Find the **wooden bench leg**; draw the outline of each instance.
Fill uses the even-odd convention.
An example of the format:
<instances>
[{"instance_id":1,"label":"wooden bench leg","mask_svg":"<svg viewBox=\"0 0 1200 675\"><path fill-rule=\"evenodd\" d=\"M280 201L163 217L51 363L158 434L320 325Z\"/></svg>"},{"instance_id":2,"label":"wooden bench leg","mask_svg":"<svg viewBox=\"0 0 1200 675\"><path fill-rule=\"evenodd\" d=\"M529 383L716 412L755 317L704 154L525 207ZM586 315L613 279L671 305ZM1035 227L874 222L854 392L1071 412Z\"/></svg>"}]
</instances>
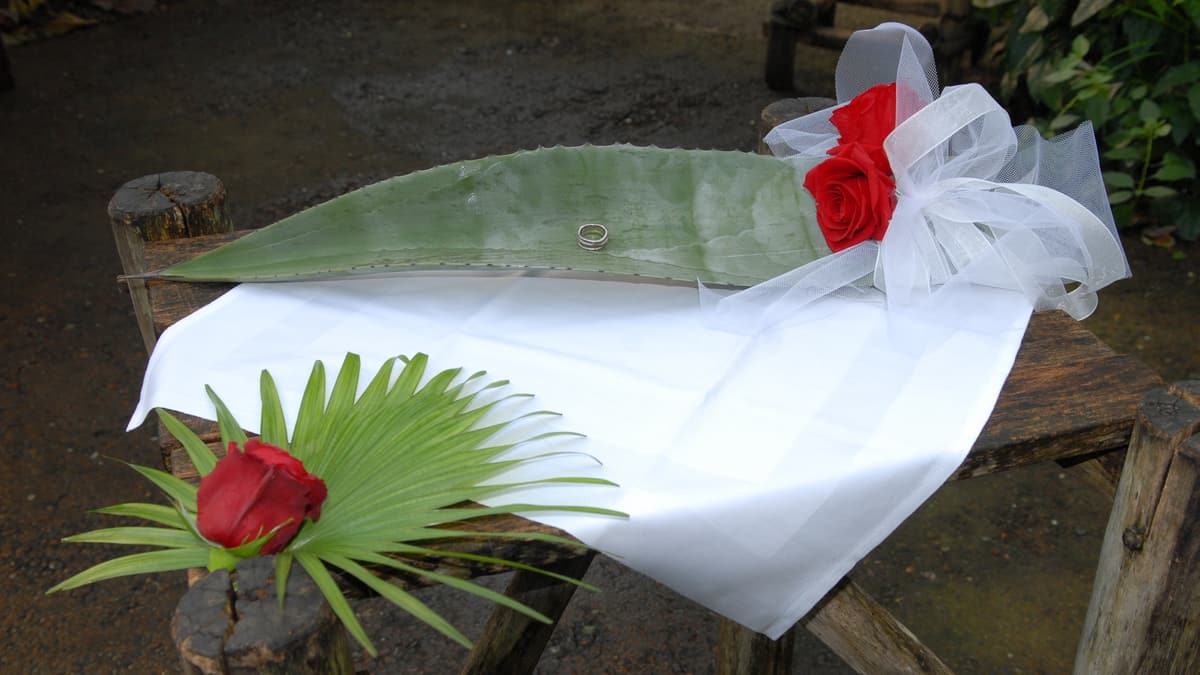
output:
<instances>
[{"instance_id":1,"label":"wooden bench leg","mask_svg":"<svg viewBox=\"0 0 1200 675\"><path fill-rule=\"evenodd\" d=\"M798 38L811 28L815 11L810 0L774 0L771 5L770 19L763 25L768 44L765 69L765 81L772 90L788 91L794 89L794 74L795 48Z\"/></svg>"},{"instance_id":2,"label":"wooden bench leg","mask_svg":"<svg viewBox=\"0 0 1200 675\"><path fill-rule=\"evenodd\" d=\"M848 578L844 578L801 623L859 673L924 673L950 675L953 671L882 606Z\"/></svg>"},{"instance_id":3,"label":"wooden bench leg","mask_svg":"<svg viewBox=\"0 0 1200 675\"><path fill-rule=\"evenodd\" d=\"M573 584L558 581L545 575L517 570L506 591L506 595L517 600L551 618L556 623L544 624L504 607L497 607L493 612L467 663L461 672L465 675L516 675L533 672L556 625L577 587ZM592 550L583 555L546 567L550 571L575 578L582 578L595 555Z\"/></svg>"},{"instance_id":4,"label":"wooden bench leg","mask_svg":"<svg viewBox=\"0 0 1200 675\"><path fill-rule=\"evenodd\" d=\"M799 32L794 28L774 22L767 22L766 31L768 44L765 68L765 81L769 88L778 91L791 91L794 87L794 72L795 46Z\"/></svg>"},{"instance_id":5,"label":"wooden bench leg","mask_svg":"<svg viewBox=\"0 0 1200 675\"><path fill-rule=\"evenodd\" d=\"M1151 390L1140 405L1126 461L1105 535L1093 593L1075 663L1075 673L1200 673L1200 539L1196 525L1200 522L1200 380Z\"/></svg>"},{"instance_id":6,"label":"wooden bench leg","mask_svg":"<svg viewBox=\"0 0 1200 675\"><path fill-rule=\"evenodd\" d=\"M795 626L777 640L772 640L723 617L720 621L720 627L717 660L717 675L790 675L794 646Z\"/></svg>"},{"instance_id":7,"label":"wooden bench leg","mask_svg":"<svg viewBox=\"0 0 1200 675\"><path fill-rule=\"evenodd\" d=\"M1124 464L1127 449L1106 452L1093 456L1084 456L1055 460L1060 467L1070 470L1106 497L1110 501L1115 498L1116 490Z\"/></svg>"},{"instance_id":8,"label":"wooden bench leg","mask_svg":"<svg viewBox=\"0 0 1200 675\"><path fill-rule=\"evenodd\" d=\"M844 578L807 617L775 642L723 618L718 653L718 674L723 675L785 675L791 672L793 633L801 626L809 630L850 666L860 673L922 673L950 675L953 671L903 625L850 579Z\"/></svg>"}]
</instances>

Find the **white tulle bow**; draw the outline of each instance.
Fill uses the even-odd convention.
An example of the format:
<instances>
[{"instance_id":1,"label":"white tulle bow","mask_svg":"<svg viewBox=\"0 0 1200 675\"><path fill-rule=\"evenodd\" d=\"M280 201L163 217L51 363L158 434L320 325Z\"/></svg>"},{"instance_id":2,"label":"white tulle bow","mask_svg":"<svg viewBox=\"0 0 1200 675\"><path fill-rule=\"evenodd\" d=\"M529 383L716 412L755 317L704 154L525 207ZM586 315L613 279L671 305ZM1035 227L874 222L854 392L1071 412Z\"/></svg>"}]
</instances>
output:
<instances>
[{"instance_id":1,"label":"white tulle bow","mask_svg":"<svg viewBox=\"0 0 1200 675\"><path fill-rule=\"evenodd\" d=\"M876 84L897 82L897 125L883 143L896 181L896 207L882 241L865 241L746 290L719 299L708 290L701 294L714 323L748 333L792 316L814 300L829 294L877 295L884 290L889 312L918 313L958 295L947 291L964 283L1021 291L1037 310L1060 309L1080 320L1095 311L1097 290L1130 274L1107 201L1091 126L1086 123L1072 133L1046 141L1032 127L1013 128L1006 112L977 84L949 87L938 97L932 50L919 32L900 24L888 23L852 35L839 61L836 74L839 106ZM775 155L810 167L838 143L839 132L829 120L834 107L782 124L765 137Z\"/></svg>"}]
</instances>

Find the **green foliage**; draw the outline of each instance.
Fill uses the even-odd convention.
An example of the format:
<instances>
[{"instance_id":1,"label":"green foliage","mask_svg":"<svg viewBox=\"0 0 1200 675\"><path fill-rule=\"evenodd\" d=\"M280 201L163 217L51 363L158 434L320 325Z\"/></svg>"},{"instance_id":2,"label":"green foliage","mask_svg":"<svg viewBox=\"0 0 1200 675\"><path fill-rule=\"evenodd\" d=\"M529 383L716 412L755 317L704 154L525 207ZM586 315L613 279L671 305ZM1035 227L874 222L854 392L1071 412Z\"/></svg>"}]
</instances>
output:
<instances>
[{"instance_id":1,"label":"green foliage","mask_svg":"<svg viewBox=\"0 0 1200 675\"><path fill-rule=\"evenodd\" d=\"M997 7L996 24L1008 21L1001 47L1005 67L1000 92L1010 108L1019 107L1020 98L1027 96L1034 105L1032 122L1046 135L1056 134L1089 119L1095 126L1102 153L1105 180L1119 225L1131 224L1135 214L1151 213L1176 226L1179 234L1188 240L1200 237L1200 191L1193 187L1200 155L1200 5L1196 0L1004 0L986 4Z\"/></svg>"},{"instance_id":2,"label":"green foliage","mask_svg":"<svg viewBox=\"0 0 1200 675\"><path fill-rule=\"evenodd\" d=\"M329 275L361 274L390 269L499 268L558 269L747 286L767 280L830 253L816 220L813 199L803 187L805 166L745 152L669 149L620 145L545 148L458 162L388 179L322 203L197 257L159 272L166 278L197 281L273 281ZM612 235L602 250L586 250L578 244L578 227L588 223L604 224Z\"/></svg>"}]
</instances>

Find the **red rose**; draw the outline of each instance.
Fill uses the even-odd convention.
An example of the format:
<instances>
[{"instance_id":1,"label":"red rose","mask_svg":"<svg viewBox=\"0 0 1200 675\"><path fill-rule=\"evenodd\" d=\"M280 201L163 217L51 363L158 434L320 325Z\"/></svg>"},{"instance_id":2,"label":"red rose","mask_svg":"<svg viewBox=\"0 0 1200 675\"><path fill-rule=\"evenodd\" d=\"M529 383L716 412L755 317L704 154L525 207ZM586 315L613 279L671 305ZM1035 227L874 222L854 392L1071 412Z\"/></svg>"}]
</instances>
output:
<instances>
[{"instance_id":1,"label":"red rose","mask_svg":"<svg viewBox=\"0 0 1200 675\"><path fill-rule=\"evenodd\" d=\"M831 250L836 252L869 239L882 240L895 206L895 183L891 175L879 169L866 148L859 144L839 145L831 152L833 156L810 169L804 180L805 188L814 195L818 223Z\"/></svg>"},{"instance_id":2,"label":"red rose","mask_svg":"<svg viewBox=\"0 0 1200 675\"><path fill-rule=\"evenodd\" d=\"M264 555L275 553L283 549L296 533L306 517L317 520L328 491L323 480L307 472L302 463L282 449L250 439L240 451L232 441L226 454L209 474L202 478L197 496L197 524L201 534L206 538L227 548L233 548L257 539L278 526L283 525L259 552Z\"/></svg>"},{"instance_id":3,"label":"red rose","mask_svg":"<svg viewBox=\"0 0 1200 675\"><path fill-rule=\"evenodd\" d=\"M864 145L881 170L888 174L892 173L886 154L883 150L883 140L896 128L896 84L892 83L885 85L876 85L861 93L844 106L836 109L831 113L831 121L840 133L839 145L858 143Z\"/></svg>"}]
</instances>

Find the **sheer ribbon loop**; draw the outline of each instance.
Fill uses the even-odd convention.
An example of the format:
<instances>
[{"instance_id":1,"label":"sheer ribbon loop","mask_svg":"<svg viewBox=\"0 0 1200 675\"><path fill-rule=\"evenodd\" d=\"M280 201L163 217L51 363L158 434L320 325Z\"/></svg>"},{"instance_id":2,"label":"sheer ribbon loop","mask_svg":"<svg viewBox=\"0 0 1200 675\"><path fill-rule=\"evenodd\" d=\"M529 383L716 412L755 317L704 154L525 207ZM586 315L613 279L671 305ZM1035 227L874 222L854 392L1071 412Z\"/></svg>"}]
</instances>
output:
<instances>
[{"instance_id":1,"label":"sheer ribbon loop","mask_svg":"<svg viewBox=\"0 0 1200 675\"><path fill-rule=\"evenodd\" d=\"M882 242L865 242L718 301L708 295L711 322L736 332L755 331L787 318L814 300L831 294L833 281L851 284L869 275L872 285L885 293L890 314L928 303L946 287L969 284L1020 291L1037 310L1061 309L1080 320L1096 308L1095 291L1130 274L1107 200L1091 125L1047 141L1030 127L1013 128L1005 110L978 84L949 87L937 97L931 50L920 33L899 24L884 24L875 29L857 32L847 44L837 68L839 107L875 83L897 82L897 125L883 143L896 181L896 206ZM836 106L778 126L765 139L775 156L796 160L824 158L840 137L829 118Z\"/></svg>"}]
</instances>

